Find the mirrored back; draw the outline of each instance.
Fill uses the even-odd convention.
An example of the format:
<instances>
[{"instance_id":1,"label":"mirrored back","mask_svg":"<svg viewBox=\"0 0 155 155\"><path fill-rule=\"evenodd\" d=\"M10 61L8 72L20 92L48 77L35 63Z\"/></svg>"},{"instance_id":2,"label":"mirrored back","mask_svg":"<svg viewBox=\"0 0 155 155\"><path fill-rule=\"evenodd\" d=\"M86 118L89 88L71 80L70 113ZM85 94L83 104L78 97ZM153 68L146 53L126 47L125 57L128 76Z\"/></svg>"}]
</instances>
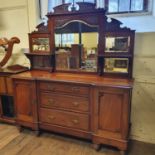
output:
<instances>
[{"instance_id":1,"label":"mirrored back","mask_svg":"<svg viewBox=\"0 0 155 155\"><path fill-rule=\"evenodd\" d=\"M55 29L55 43L56 65L56 70L65 70L78 71L93 72L97 72L97 59L98 39L98 26L90 25L82 21L72 21L60 27L56 28Z\"/></svg>"}]
</instances>

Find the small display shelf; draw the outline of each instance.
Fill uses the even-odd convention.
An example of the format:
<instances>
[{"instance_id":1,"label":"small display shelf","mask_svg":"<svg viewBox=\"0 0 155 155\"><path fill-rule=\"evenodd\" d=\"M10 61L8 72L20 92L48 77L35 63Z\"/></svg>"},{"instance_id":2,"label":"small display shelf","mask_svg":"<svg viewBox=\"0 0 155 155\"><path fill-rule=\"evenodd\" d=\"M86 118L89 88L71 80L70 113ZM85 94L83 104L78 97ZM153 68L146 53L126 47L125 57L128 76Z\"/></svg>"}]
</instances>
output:
<instances>
[{"instance_id":1,"label":"small display shelf","mask_svg":"<svg viewBox=\"0 0 155 155\"><path fill-rule=\"evenodd\" d=\"M25 54L30 61L31 63L31 69L46 70L51 70L51 63L52 55L49 53L34 53L36 54L32 53L25 53Z\"/></svg>"},{"instance_id":2,"label":"small display shelf","mask_svg":"<svg viewBox=\"0 0 155 155\"><path fill-rule=\"evenodd\" d=\"M112 75L116 76L116 75L125 77L132 78L132 74L133 58L134 39L134 31L131 30L126 28L120 28L116 31L111 31L111 32L108 30L105 35L105 44L104 59L103 64L104 62L103 69L103 75ZM115 26L116 22L113 18L113 23Z\"/></svg>"},{"instance_id":3,"label":"small display shelf","mask_svg":"<svg viewBox=\"0 0 155 155\"><path fill-rule=\"evenodd\" d=\"M36 27L38 30L31 33L29 33L29 52L25 53L26 55L29 59L31 63L31 69L44 70L52 71L52 61L53 55L52 57L51 42L51 35L48 31L47 26L46 26L42 23Z\"/></svg>"},{"instance_id":4,"label":"small display shelf","mask_svg":"<svg viewBox=\"0 0 155 155\"><path fill-rule=\"evenodd\" d=\"M44 33L40 34L32 33L33 34L29 34L29 40L30 48L30 52L34 54L38 54L42 53L43 54L50 53L50 39L49 34Z\"/></svg>"}]
</instances>

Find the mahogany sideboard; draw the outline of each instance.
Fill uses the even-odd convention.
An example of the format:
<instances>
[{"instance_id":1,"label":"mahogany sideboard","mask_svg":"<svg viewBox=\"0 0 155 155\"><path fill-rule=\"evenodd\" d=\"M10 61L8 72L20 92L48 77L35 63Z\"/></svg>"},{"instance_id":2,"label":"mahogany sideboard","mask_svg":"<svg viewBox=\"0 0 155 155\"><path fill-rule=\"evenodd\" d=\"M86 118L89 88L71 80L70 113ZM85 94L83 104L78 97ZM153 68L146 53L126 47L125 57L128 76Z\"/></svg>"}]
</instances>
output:
<instances>
[{"instance_id":1,"label":"mahogany sideboard","mask_svg":"<svg viewBox=\"0 0 155 155\"><path fill-rule=\"evenodd\" d=\"M106 10L101 8L97 9L95 5L91 3L79 2L76 6L69 3L57 6L53 10L55 11L47 13L47 24L42 23L37 26L35 31L29 33L29 52L26 54L31 63L31 71L29 71L12 76L13 80L16 117L16 122L20 130L24 127L28 127L33 129L38 134L40 130L47 130L88 139L92 140L94 148L98 149L100 144L106 144L117 147L124 152L127 148L130 126L130 121L131 101L133 82L132 77L134 50L134 45L135 31L126 27L122 27L122 23L117 20L106 16Z\"/></svg>"},{"instance_id":2,"label":"mahogany sideboard","mask_svg":"<svg viewBox=\"0 0 155 155\"><path fill-rule=\"evenodd\" d=\"M118 148L123 151L127 149L130 121L131 100L133 81L128 79L114 78L108 78L95 75L80 74L66 73L50 73L46 71L41 71L34 70L25 72L12 76L13 80L14 90L15 103L16 117L16 122L20 129L23 127L28 127L34 129L38 133L41 129L75 136L88 139L91 139L93 143L96 148L101 144L106 144L114 146Z\"/></svg>"}]
</instances>

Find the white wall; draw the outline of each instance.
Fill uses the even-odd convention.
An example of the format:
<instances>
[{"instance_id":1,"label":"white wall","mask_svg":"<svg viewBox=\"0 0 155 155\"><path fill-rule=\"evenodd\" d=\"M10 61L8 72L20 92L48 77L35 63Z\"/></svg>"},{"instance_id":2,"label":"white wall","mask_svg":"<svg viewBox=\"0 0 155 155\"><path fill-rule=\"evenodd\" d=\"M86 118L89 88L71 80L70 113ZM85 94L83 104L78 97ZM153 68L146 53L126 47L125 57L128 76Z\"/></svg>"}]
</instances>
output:
<instances>
[{"instance_id":1,"label":"white wall","mask_svg":"<svg viewBox=\"0 0 155 155\"><path fill-rule=\"evenodd\" d=\"M136 34L135 43L135 49L134 70L134 76L135 80L133 92L132 107L132 128L131 137L138 140L148 142L155 143L155 91L155 42L154 44L155 38L155 33L142 33L140 34Z\"/></svg>"},{"instance_id":2,"label":"white wall","mask_svg":"<svg viewBox=\"0 0 155 155\"><path fill-rule=\"evenodd\" d=\"M14 47L13 54L12 58L10 59L7 65L18 64L20 64L29 67L30 65L28 60L23 54L22 49L24 48L28 48L28 33L35 29L36 24L37 26L37 21L39 21L39 17L38 12L39 11L38 6L38 0L12 0L14 1L6 0L0 0L0 38L5 37L9 39L14 36L18 37L20 40L21 41L20 44L16 44ZM4 56L1 52L0 55L0 61Z\"/></svg>"},{"instance_id":3,"label":"white wall","mask_svg":"<svg viewBox=\"0 0 155 155\"><path fill-rule=\"evenodd\" d=\"M20 46L23 47L27 47L28 43L27 38L27 34L29 31L28 18L27 14L28 12L27 8L27 4L26 0L17 0L13 1L7 0L1 0L0 3L0 37L5 37L10 38L13 36L18 36L21 40Z\"/></svg>"}]
</instances>

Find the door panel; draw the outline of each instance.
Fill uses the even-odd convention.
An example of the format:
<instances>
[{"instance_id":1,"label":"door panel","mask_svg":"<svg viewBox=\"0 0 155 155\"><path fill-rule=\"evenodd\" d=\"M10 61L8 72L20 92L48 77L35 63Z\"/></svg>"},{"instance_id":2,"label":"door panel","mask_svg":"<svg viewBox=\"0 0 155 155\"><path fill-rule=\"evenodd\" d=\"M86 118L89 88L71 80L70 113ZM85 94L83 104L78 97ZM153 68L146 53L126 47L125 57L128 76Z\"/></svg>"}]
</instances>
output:
<instances>
[{"instance_id":1,"label":"door panel","mask_svg":"<svg viewBox=\"0 0 155 155\"><path fill-rule=\"evenodd\" d=\"M130 107L130 100L131 94L130 89L119 88L107 87L99 87L94 90L94 96L93 111L94 115L93 120L93 128L95 135L102 136L107 138L109 137L114 138L118 138L119 140L124 139L128 136L129 129Z\"/></svg>"},{"instance_id":2,"label":"door panel","mask_svg":"<svg viewBox=\"0 0 155 155\"><path fill-rule=\"evenodd\" d=\"M114 132L120 132L121 130L121 120L123 104L123 95L113 94L104 93L101 97L100 95L99 110L99 129L104 130L106 130Z\"/></svg>"},{"instance_id":3,"label":"door panel","mask_svg":"<svg viewBox=\"0 0 155 155\"><path fill-rule=\"evenodd\" d=\"M35 119L35 114L36 110L34 109L36 109L35 105L36 99L35 87L35 83L31 81L16 81L15 84L15 101L16 107L17 119L21 121L29 122L33 122Z\"/></svg>"}]
</instances>

